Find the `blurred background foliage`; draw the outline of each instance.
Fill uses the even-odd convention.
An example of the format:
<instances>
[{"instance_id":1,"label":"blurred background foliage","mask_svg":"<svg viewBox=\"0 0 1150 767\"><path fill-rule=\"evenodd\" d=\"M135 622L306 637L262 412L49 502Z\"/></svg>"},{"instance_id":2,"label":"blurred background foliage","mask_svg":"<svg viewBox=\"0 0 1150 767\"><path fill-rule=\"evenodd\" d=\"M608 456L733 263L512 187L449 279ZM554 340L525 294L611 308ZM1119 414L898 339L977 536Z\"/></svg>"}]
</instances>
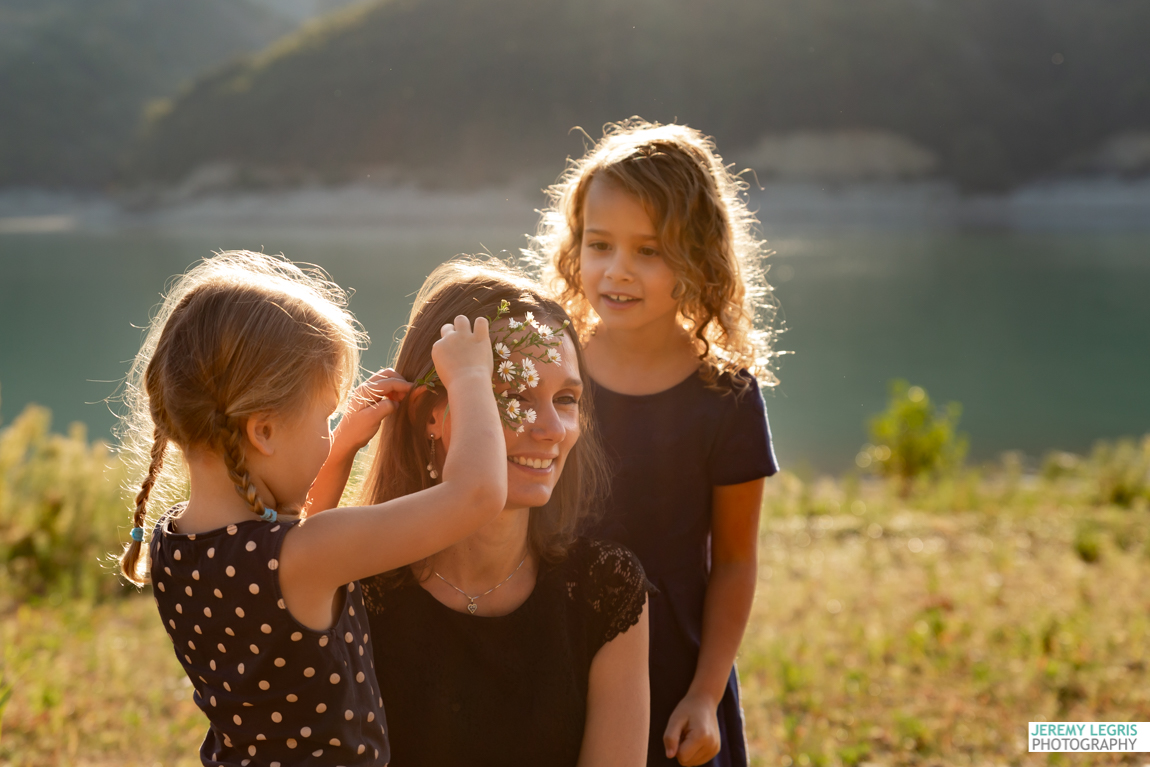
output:
<instances>
[{"instance_id":1,"label":"blurred background foliage","mask_svg":"<svg viewBox=\"0 0 1150 767\"><path fill-rule=\"evenodd\" d=\"M688 123L714 135L730 157L752 156L764 137L808 131L883 130L911 142L914 167L929 168L971 190L999 190L1054 173L1090 169L1106 152L1131 155L1116 167L1145 172L1150 155L1138 140L1150 127L1150 6L1140 0L1035 0L942 2L938 0L720 0L703 4L680 0L388 0L347 5L336 0L0 0L0 100L7 110L0 131L0 185L171 182L223 165L232 183L258 184L393 177L429 185L473 185L554 179L560 157L582 151L576 124L596 136L602 123L633 114ZM292 32L299 19L333 9Z\"/></svg>"}]
</instances>

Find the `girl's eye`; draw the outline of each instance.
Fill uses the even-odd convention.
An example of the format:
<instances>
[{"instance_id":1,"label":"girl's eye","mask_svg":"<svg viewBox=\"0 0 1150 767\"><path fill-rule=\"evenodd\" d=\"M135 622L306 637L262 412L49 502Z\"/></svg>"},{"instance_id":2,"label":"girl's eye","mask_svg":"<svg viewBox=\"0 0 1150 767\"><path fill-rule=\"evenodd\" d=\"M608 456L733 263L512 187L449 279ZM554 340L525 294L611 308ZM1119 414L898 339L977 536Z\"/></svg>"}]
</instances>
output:
<instances>
[{"instance_id":1,"label":"girl's eye","mask_svg":"<svg viewBox=\"0 0 1150 767\"><path fill-rule=\"evenodd\" d=\"M605 251L610 248L610 244L606 242L602 241L593 241L588 243L588 247L592 249L592 250Z\"/></svg>"},{"instance_id":2,"label":"girl's eye","mask_svg":"<svg viewBox=\"0 0 1150 767\"><path fill-rule=\"evenodd\" d=\"M659 251L654 248L650 247L644 247L639 249L639 254L646 256L658 256L660 255Z\"/></svg>"}]
</instances>

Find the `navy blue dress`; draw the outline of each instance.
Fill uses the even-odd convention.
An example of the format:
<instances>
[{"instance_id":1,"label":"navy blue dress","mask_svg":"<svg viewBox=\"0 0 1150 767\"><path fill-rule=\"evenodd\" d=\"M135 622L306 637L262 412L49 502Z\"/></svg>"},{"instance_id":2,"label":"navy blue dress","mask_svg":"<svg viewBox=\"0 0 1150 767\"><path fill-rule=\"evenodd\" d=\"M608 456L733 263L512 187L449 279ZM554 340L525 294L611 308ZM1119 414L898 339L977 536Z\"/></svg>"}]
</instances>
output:
<instances>
[{"instance_id":1,"label":"navy blue dress","mask_svg":"<svg viewBox=\"0 0 1150 767\"><path fill-rule=\"evenodd\" d=\"M709 543L713 486L744 483L777 473L778 467L773 451L765 407L756 381L747 373L740 374L751 386L737 394L729 375L719 379L720 390L709 388L697 374L663 392L638 396L619 394L591 382L595 418L603 439L612 474L611 489L604 514L592 534L621 543L637 555L650 581L660 591L649 603L650 629L651 726L647 765L661 767L678 763L666 758L662 737L671 714L688 689L695 673L700 647L704 599L710 571ZM737 678L733 668L717 714L723 749L709 764L718 767L745 767L748 762Z\"/></svg>"}]
</instances>

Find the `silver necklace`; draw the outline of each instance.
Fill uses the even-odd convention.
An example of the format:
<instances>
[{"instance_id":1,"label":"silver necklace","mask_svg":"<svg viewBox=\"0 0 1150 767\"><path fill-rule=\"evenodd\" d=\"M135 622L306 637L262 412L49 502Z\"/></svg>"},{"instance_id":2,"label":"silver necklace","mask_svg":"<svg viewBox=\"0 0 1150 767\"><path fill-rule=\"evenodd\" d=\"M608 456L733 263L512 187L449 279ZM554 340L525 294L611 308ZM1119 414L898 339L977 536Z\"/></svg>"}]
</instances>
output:
<instances>
[{"instance_id":1,"label":"silver necklace","mask_svg":"<svg viewBox=\"0 0 1150 767\"><path fill-rule=\"evenodd\" d=\"M528 555L526 554L514 571L502 581L481 594L472 596L448 581L437 571L433 569L434 574L438 577L446 584L461 594L469 600L467 607L468 612L473 615L477 612L478 606L474 601L491 593L512 578L521 568L525 562Z\"/></svg>"}]
</instances>

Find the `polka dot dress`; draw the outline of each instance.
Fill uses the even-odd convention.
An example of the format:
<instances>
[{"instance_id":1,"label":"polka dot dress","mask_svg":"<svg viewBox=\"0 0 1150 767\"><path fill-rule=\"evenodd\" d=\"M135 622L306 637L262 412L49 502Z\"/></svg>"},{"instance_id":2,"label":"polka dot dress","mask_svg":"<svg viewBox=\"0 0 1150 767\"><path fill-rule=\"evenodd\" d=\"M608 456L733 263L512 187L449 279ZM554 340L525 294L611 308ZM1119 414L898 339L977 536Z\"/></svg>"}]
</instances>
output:
<instances>
[{"instance_id":1,"label":"polka dot dress","mask_svg":"<svg viewBox=\"0 0 1150 767\"><path fill-rule=\"evenodd\" d=\"M297 522L269 523L255 519L205 533L182 535L172 531L169 517L157 523L151 544L151 575L158 608L178 658L193 685L193 699L209 718L210 726L199 754L204 765L384 765L390 757L382 700L375 675L366 612L358 583L347 584L338 597L343 604L337 620L328 631L314 631L298 623L285 608L278 581L278 556L285 533Z\"/></svg>"}]
</instances>

